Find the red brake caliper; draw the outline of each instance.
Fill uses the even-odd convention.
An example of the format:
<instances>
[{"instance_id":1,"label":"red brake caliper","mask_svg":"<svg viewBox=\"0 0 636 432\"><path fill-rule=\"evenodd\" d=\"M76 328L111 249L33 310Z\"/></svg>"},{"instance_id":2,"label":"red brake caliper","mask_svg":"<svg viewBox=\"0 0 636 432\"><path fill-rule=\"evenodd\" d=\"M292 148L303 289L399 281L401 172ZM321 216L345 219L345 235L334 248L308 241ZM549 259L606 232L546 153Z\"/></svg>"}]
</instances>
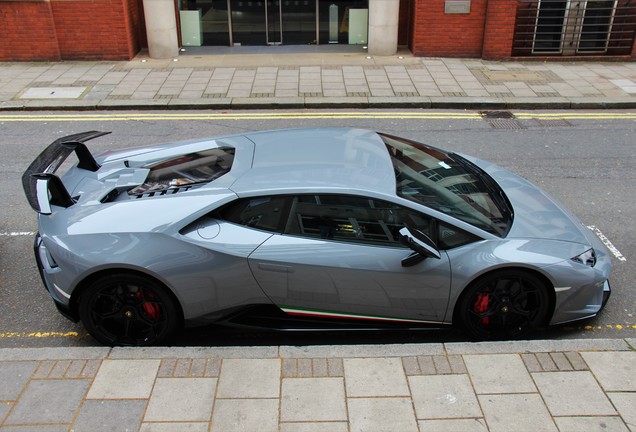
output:
<instances>
[{"instance_id":1,"label":"red brake caliper","mask_svg":"<svg viewBox=\"0 0 636 432\"><path fill-rule=\"evenodd\" d=\"M147 316L151 319L156 321L159 317L160 313L160 308L159 304L146 301L144 301L142 306ZM142 294L141 290L136 293L136 297L139 299L142 299ZM152 293L146 292L146 297L154 297Z\"/></svg>"},{"instance_id":2,"label":"red brake caliper","mask_svg":"<svg viewBox=\"0 0 636 432\"><path fill-rule=\"evenodd\" d=\"M482 314L488 310L489 298L489 294L479 293L474 305L474 312L477 314ZM482 317L481 320L482 325L486 326L489 325L489 317Z\"/></svg>"}]
</instances>

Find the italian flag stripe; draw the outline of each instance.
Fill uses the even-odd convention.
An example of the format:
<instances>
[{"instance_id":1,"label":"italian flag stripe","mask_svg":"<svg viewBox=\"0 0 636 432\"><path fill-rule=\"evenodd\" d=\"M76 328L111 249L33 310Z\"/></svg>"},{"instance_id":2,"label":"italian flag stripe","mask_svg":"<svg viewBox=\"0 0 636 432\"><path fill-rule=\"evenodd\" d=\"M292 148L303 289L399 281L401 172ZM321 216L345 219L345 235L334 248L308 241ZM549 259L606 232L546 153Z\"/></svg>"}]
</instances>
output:
<instances>
[{"instance_id":1,"label":"italian flag stripe","mask_svg":"<svg viewBox=\"0 0 636 432\"><path fill-rule=\"evenodd\" d=\"M332 318L341 318L361 320L397 322L429 323L433 323L430 321L395 318L390 317L365 315L339 312L334 312L315 309L300 308L287 306L281 306L277 306L284 312L291 315L298 316Z\"/></svg>"}]
</instances>

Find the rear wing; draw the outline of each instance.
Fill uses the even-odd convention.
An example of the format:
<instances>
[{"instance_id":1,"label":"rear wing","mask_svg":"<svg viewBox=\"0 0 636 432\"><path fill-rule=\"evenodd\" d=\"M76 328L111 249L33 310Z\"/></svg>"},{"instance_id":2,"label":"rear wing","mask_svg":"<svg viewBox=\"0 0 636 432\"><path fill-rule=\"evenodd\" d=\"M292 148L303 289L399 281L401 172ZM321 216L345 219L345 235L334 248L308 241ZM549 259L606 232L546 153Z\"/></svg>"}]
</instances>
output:
<instances>
[{"instance_id":1,"label":"rear wing","mask_svg":"<svg viewBox=\"0 0 636 432\"><path fill-rule=\"evenodd\" d=\"M111 133L109 132L90 131L59 138L47 147L31 164L24 173L22 177L22 182L25 194L30 205L37 212L43 214L51 214L51 205L69 207L75 203L59 177L54 174L72 152L75 152L79 161L76 167L94 172L101 168L84 144L86 141Z\"/></svg>"}]
</instances>

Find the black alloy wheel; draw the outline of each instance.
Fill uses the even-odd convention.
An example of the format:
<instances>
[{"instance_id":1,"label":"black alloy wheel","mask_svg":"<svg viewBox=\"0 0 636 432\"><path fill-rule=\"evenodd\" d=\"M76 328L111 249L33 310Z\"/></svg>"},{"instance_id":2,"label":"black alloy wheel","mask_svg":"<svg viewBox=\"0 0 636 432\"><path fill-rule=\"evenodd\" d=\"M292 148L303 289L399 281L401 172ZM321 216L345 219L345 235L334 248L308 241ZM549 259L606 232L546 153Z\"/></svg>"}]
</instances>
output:
<instances>
[{"instance_id":1,"label":"black alloy wheel","mask_svg":"<svg viewBox=\"0 0 636 432\"><path fill-rule=\"evenodd\" d=\"M529 273L516 271L503 271L484 276L466 289L459 303L457 312L463 328L475 339L484 340L518 339L524 337L538 327L545 324L550 313L551 301L545 284L537 277Z\"/></svg>"},{"instance_id":2,"label":"black alloy wheel","mask_svg":"<svg viewBox=\"0 0 636 432\"><path fill-rule=\"evenodd\" d=\"M163 287L151 280L138 275L121 273L103 277L92 284L82 293L79 302L79 315L89 333L96 339L105 345L116 346L146 346L156 344L171 336L177 328L179 321L179 315L175 303Z\"/></svg>"}]
</instances>

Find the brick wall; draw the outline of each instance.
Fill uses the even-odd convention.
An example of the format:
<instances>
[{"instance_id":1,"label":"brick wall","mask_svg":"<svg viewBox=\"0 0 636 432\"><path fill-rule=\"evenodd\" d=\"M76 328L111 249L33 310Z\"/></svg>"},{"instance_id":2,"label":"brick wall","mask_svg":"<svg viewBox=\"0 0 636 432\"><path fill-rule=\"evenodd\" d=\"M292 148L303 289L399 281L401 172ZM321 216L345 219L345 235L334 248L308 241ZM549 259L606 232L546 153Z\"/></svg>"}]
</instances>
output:
<instances>
[{"instance_id":1,"label":"brick wall","mask_svg":"<svg viewBox=\"0 0 636 432\"><path fill-rule=\"evenodd\" d=\"M471 0L470 14L445 14L445 0L414 0L413 17L413 26L412 51L415 56L464 57L481 57L482 53L486 7L487 0Z\"/></svg>"},{"instance_id":2,"label":"brick wall","mask_svg":"<svg viewBox=\"0 0 636 432\"><path fill-rule=\"evenodd\" d=\"M104 59L112 60L132 58L138 49L136 34L127 24L127 17L130 13L129 0L85 0L73 1L67 0L51 2L54 20L56 25L62 59Z\"/></svg>"},{"instance_id":3,"label":"brick wall","mask_svg":"<svg viewBox=\"0 0 636 432\"><path fill-rule=\"evenodd\" d=\"M28 61L61 60L50 4L49 1L0 1L0 61Z\"/></svg>"},{"instance_id":4,"label":"brick wall","mask_svg":"<svg viewBox=\"0 0 636 432\"><path fill-rule=\"evenodd\" d=\"M14 0L0 2L0 33L3 48L0 52L0 61L41 60L72 60L76 59L89 60L129 60L140 50L138 32L139 18L138 0Z\"/></svg>"},{"instance_id":5,"label":"brick wall","mask_svg":"<svg viewBox=\"0 0 636 432\"><path fill-rule=\"evenodd\" d=\"M516 14L518 5L518 1L508 0L488 0L484 34L484 40L482 57L486 59L503 59L511 57L515 28Z\"/></svg>"}]
</instances>

